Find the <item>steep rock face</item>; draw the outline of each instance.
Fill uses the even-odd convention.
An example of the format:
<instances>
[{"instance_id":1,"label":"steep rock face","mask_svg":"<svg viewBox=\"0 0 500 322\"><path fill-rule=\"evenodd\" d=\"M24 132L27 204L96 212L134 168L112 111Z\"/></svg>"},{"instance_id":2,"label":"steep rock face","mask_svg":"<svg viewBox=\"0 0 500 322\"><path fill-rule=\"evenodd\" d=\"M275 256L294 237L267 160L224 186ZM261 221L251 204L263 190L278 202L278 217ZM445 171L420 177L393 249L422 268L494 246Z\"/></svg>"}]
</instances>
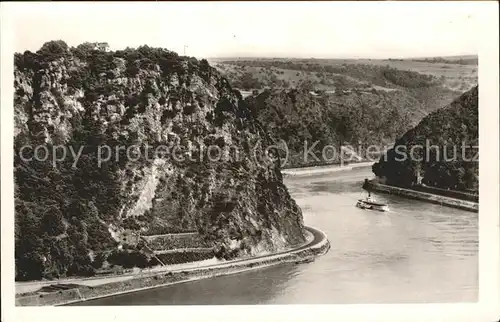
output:
<instances>
[{"instance_id":1,"label":"steep rock face","mask_svg":"<svg viewBox=\"0 0 500 322\"><path fill-rule=\"evenodd\" d=\"M113 52L97 50L86 44L70 49L61 41L46 43L37 53L15 54L15 122L16 276L27 279L51 275L75 275L90 274L103 263L107 251L116 247L120 234L126 230L145 235L190 231L196 231L215 248L219 257L228 258L278 250L304 241L302 213L283 184L278 161L269 157L265 150L273 141L262 129L237 91L204 60L182 57L163 49L144 47ZM49 153L47 160L27 160L46 148ZM130 242L129 248L136 247L135 242Z\"/></svg>"},{"instance_id":2,"label":"steep rock face","mask_svg":"<svg viewBox=\"0 0 500 322\"><path fill-rule=\"evenodd\" d=\"M409 186L418 182L420 177L422 183L427 185L445 189L468 190L478 191L478 172L479 168L478 155L479 151L478 130L478 85L463 94L447 106L429 114L415 127L404 134L401 138L397 139L393 148L373 166L373 172L379 177L394 185Z\"/></svg>"}]
</instances>

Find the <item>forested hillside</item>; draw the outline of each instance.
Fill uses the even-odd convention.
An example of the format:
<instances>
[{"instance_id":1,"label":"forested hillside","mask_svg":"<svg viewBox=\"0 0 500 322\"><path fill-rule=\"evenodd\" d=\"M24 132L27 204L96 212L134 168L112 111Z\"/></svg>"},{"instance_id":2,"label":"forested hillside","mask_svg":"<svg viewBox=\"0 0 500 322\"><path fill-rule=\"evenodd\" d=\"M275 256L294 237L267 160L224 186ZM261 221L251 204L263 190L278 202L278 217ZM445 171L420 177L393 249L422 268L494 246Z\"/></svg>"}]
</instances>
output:
<instances>
[{"instance_id":1,"label":"forested hillside","mask_svg":"<svg viewBox=\"0 0 500 322\"><path fill-rule=\"evenodd\" d=\"M204 60L182 57L168 50L143 46L136 49L109 51L104 44L84 44L71 49L63 41L53 41L43 45L40 51L15 54L15 161L15 236L16 280L26 280L75 275L93 275L107 262L119 262L116 258L126 256L138 265L147 265L147 255L142 253L137 239L124 237L188 231L197 231L205 243L213 247L218 257L250 256L265 251L275 251L304 241L301 211L284 186L277 162L264 157L263 147L272 143L239 95L221 75ZM209 158L207 146L238 148L239 158ZM146 147L166 146L179 148L185 158L174 158L169 154L152 154ZM107 147L114 153L105 162L99 147ZM49 158L36 158L38 151L49 151ZM138 147L139 152L128 155L127 147ZM264 146L254 148L257 141Z\"/></svg>"},{"instance_id":2,"label":"forested hillside","mask_svg":"<svg viewBox=\"0 0 500 322\"><path fill-rule=\"evenodd\" d=\"M476 86L456 99L450 104L428 115L415 127L411 129L395 141L394 147L388 152L387 161L383 158L373 166L373 172L380 178L393 185L408 186L418 183L417 175L422 176L421 184L446 189L478 191L478 177L479 163L477 158L479 153L478 130L478 87Z\"/></svg>"},{"instance_id":3,"label":"forested hillside","mask_svg":"<svg viewBox=\"0 0 500 322\"><path fill-rule=\"evenodd\" d=\"M345 144L354 146L358 155L364 159L367 155L366 147L375 145L379 153L405 132L415 126L428 114L449 103L462 92L456 89L470 89L477 81L476 71L469 70L474 65L450 64L454 61L439 62L435 59L430 62L423 62L412 60L391 60L279 59L220 59L215 66L231 80L234 87L253 93L247 100L256 114L261 123L274 138L283 141L290 155L286 167L302 166L340 162L340 146ZM318 142L315 151L321 160L313 158L304 159L305 142L311 143ZM334 146L337 151L336 156L323 157L321 153L324 146Z\"/></svg>"},{"instance_id":4,"label":"forested hillside","mask_svg":"<svg viewBox=\"0 0 500 322\"><path fill-rule=\"evenodd\" d=\"M398 93L379 91L370 92L356 91L345 93L312 95L308 88L300 87L298 89L284 90L267 90L257 96L250 96L246 100L260 122L276 141L284 142L289 154L286 167L302 166L340 162L342 146L351 145L362 158L366 157L367 148L371 145L382 149L385 144L389 144L398 136L402 134L411 126L415 124L414 120L424 116L425 112L421 111L418 102L412 97ZM314 153L318 159L311 156L305 158L303 153L315 144ZM345 154L344 161L351 162L357 160ZM329 153L322 154L323 149ZM327 146L333 147L334 152Z\"/></svg>"}]
</instances>

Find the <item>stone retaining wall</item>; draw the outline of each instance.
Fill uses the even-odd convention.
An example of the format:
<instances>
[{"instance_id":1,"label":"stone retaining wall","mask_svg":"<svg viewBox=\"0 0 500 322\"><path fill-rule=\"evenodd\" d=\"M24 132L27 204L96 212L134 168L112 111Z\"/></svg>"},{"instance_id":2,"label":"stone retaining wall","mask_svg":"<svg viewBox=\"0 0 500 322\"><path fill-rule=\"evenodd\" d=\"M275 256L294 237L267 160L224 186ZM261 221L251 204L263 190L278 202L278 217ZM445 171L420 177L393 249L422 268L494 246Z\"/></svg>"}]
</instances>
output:
<instances>
[{"instance_id":1,"label":"stone retaining wall","mask_svg":"<svg viewBox=\"0 0 500 322\"><path fill-rule=\"evenodd\" d=\"M142 239L147 241L148 245L151 249L156 251L161 250L171 250L189 248L208 248L209 244L203 240L202 236L197 233L181 233L179 234L169 234L150 236L143 236Z\"/></svg>"},{"instance_id":2,"label":"stone retaining wall","mask_svg":"<svg viewBox=\"0 0 500 322\"><path fill-rule=\"evenodd\" d=\"M299 262L304 260L311 259L328 251L330 245L325 234L324 238L317 244L295 251L269 256L241 261L239 262L216 265L203 268L196 268L173 272L166 272L145 274L128 280L104 284L93 287L82 287L77 289L63 290L53 293L24 296L16 296L16 306L49 306L71 304L71 303L115 295L187 281L242 272L247 270L270 266L286 262Z\"/></svg>"},{"instance_id":3,"label":"stone retaining wall","mask_svg":"<svg viewBox=\"0 0 500 322\"><path fill-rule=\"evenodd\" d=\"M428 202L473 212L479 212L479 204L475 202L464 200L457 199L434 194L413 190L396 187L382 184L371 181L366 180L363 186L364 189L368 189L374 191L391 194L397 195L409 198Z\"/></svg>"}]
</instances>

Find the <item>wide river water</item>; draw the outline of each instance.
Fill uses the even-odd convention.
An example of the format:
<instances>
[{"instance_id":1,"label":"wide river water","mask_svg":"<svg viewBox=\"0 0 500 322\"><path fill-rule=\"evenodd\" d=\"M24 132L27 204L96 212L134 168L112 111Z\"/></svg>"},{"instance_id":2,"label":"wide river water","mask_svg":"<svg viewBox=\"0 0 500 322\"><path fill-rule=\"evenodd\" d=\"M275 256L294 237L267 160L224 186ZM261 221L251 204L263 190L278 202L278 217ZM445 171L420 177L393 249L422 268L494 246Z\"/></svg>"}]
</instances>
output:
<instances>
[{"instance_id":1,"label":"wide river water","mask_svg":"<svg viewBox=\"0 0 500 322\"><path fill-rule=\"evenodd\" d=\"M321 229L327 234L331 244L330 251L313 262L302 264L285 264L253 271L174 285L79 303L81 305L109 305L258 304L326 304L367 303L477 302L478 290L478 214L393 196L373 194L378 200L389 202L391 211L384 213L354 208L357 199L364 196L361 186L364 178L371 177L371 168L313 174L287 177L286 182L290 192L303 211L305 224Z\"/></svg>"}]
</instances>

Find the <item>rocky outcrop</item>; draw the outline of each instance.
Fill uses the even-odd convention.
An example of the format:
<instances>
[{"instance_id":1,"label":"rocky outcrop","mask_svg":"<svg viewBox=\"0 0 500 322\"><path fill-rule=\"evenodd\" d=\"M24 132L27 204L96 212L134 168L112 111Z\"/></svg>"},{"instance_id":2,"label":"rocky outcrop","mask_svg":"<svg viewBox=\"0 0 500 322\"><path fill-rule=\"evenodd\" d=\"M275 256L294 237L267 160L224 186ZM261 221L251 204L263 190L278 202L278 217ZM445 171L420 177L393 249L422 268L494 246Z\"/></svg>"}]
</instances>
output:
<instances>
[{"instance_id":1,"label":"rocky outcrop","mask_svg":"<svg viewBox=\"0 0 500 322\"><path fill-rule=\"evenodd\" d=\"M15 54L15 90L16 272L18 278L29 279L50 276L92 274L105 260L106 254L121 243L120 232L132 230L141 235L196 231L216 249L219 257L228 258L278 250L305 241L301 211L283 184L278 160L271 159L265 149L272 141L259 125L237 91L204 60L184 57L163 49L144 47L113 52L104 51L83 45L71 49L60 41L47 43L36 53ZM50 153L46 161L35 160L38 151L46 149ZM136 245L132 243L125 248L133 249ZM28 235L34 242L26 241Z\"/></svg>"},{"instance_id":2,"label":"rocky outcrop","mask_svg":"<svg viewBox=\"0 0 500 322\"><path fill-rule=\"evenodd\" d=\"M478 193L479 148L478 133L479 126L478 121L478 87L476 86L455 99L452 103L428 115L415 127L396 140L394 147L373 166L373 172L387 184L405 187L424 184L430 187L463 191Z\"/></svg>"}]
</instances>

